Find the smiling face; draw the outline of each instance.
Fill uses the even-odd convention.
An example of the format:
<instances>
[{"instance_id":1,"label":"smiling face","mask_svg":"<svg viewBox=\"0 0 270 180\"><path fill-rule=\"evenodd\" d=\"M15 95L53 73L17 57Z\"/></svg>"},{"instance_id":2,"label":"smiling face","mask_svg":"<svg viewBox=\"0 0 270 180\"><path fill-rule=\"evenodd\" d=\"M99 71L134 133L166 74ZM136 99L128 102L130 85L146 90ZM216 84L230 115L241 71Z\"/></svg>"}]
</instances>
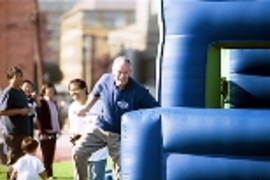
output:
<instances>
[{"instance_id":1,"label":"smiling face","mask_svg":"<svg viewBox=\"0 0 270 180\"><path fill-rule=\"evenodd\" d=\"M33 93L33 88L32 84L28 82L24 82L21 87L24 92L26 96L31 96L32 91Z\"/></svg>"},{"instance_id":2,"label":"smiling face","mask_svg":"<svg viewBox=\"0 0 270 180\"><path fill-rule=\"evenodd\" d=\"M114 77L114 81L116 86L120 88L126 87L125 86L128 82L131 72L131 66L130 61L122 57L119 58L115 59L115 60L112 67L112 73Z\"/></svg>"},{"instance_id":3,"label":"smiling face","mask_svg":"<svg viewBox=\"0 0 270 180\"><path fill-rule=\"evenodd\" d=\"M78 83L74 82L71 82L69 85L69 93L73 100L76 101L80 101L84 100L87 96L87 92L86 87L80 87Z\"/></svg>"}]
</instances>

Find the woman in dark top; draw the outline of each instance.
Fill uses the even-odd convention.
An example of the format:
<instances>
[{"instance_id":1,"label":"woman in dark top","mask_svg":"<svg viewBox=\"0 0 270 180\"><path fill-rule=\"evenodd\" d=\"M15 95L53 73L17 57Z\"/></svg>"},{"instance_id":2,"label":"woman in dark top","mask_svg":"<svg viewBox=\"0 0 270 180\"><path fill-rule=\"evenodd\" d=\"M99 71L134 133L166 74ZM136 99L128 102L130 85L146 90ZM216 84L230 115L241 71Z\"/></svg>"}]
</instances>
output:
<instances>
[{"instance_id":1,"label":"woman in dark top","mask_svg":"<svg viewBox=\"0 0 270 180\"><path fill-rule=\"evenodd\" d=\"M41 89L41 97L39 109L38 113L39 135L40 142L43 159L45 167L46 168L49 179L53 179L53 170L52 168L54 157L56 145L57 134L60 133L61 127L59 115L59 111L55 100L54 97L56 95L56 91L54 85L51 83L44 83Z\"/></svg>"}]
</instances>

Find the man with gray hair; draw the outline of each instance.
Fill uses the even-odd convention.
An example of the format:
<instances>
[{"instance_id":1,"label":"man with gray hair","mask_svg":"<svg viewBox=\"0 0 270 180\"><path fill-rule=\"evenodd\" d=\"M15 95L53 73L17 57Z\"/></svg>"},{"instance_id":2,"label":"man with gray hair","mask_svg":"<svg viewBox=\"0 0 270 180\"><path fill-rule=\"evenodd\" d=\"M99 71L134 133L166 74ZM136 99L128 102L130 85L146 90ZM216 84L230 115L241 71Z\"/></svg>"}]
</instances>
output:
<instances>
[{"instance_id":1,"label":"man with gray hair","mask_svg":"<svg viewBox=\"0 0 270 180\"><path fill-rule=\"evenodd\" d=\"M113 62L112 69L112 73L105 74L98 80L89 96L89 99L85 108L79 111L77 115L84 116L89 111L99 98L103 103L103 113L99 117L94 128L86 134L85 134L79 139L72 152L72 156L75 170L77 172L79 180L87 180L87 160L91 155L92 153L105 146L107 146L109 150L109 154L113 161L114 178L118 180L121 179L120 170L120 145L121 123L121 116L127 112L144 108L151 108L160 106L147 89L130 77L131 71L131 63L129 59L123 56L118 56Z\"/></svg>"}]
</instances>

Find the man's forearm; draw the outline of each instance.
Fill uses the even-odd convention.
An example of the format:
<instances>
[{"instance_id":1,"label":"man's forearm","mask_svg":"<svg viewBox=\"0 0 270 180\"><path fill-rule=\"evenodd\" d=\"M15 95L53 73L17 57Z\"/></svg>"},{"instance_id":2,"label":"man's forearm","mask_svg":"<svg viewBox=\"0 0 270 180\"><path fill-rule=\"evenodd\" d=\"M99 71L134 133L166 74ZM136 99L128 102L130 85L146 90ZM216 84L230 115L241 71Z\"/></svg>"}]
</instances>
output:
<instances>
[{"instance_id":1,"label":"man's forearm","mask_svg":"<svg viewBox=\"0 0 270 180\"><path fill-rule=\"evenodd\" d=\"M0 111L0 116L12 116L21 115L21 109L9 109L11 110L6 110Z\"/></svg>"},{"instance_id":2,"label":"man's forearm","mask_svg":"<svg viewBox=\"0 0 270 180\"><path fill-rule=\"evenodd\" d=\"M86 105L85 108L86 110L90 110L99 98L100 97L95 96L91 94L90 94Z\"/></svg>"}]
</instances>

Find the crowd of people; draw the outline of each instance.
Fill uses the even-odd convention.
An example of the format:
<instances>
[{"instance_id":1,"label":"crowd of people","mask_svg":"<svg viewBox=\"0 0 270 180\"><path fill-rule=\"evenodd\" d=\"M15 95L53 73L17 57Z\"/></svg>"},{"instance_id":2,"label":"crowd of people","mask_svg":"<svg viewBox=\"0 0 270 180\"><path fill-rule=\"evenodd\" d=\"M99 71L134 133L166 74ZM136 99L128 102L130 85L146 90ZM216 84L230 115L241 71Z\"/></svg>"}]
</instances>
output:
<instances>
[{"instance_id":1,"label":"crowd of people","mask_svg":"<svg viewBox=\"0 0 270 180\"><path fill-rule=\"evenodd\" d=\"M121 180L120 148L121 130L121 116L127 112L144 108L151 108L158 107L159 103L155 99L144 86L140 84L131 77L131 62L126 56L120 56L113 60L112 68L112 72L103 74L89 93L86 82L84 80L76 78L70 81L67 89L73 101L69 108L68 112L70 141L73 145L71 154L74 172L74 180L104 180L105 170L108 156L111 157L113 164L113 174L115 180ZM6 75L9 82L8 86L4 89L0 97L0 116L3 127L3 135L7 150L7 180L18 180L22 179L27 180L38 179L38 175L43 179L54 179L53 164L57 138L63 126L60 119L59 108L55 99L56 93L56 89L52 83L44 83L39 94L35 93L34 89L34 85L31 81L23 79L23 71L17 67L12 67L7 70ZM35 155L39 143L42 154L42 162ZM34 135L34 129L38 130L37 140Z\"/></svg>"}]
</instances>

